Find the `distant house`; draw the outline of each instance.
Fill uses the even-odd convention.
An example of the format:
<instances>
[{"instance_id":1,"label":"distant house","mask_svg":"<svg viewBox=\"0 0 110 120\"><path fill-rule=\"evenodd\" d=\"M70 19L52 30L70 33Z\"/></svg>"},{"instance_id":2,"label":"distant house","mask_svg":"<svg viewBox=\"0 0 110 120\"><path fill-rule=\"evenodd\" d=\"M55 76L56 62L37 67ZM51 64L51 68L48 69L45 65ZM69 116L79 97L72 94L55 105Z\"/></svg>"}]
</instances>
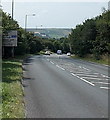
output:
<instances>
[{"instance_id":1,"label":"distant house","mask_svg":"<svg viewBox=\"0 0 110 120\"><path fill-rule=\"evenodd\" d=\"M49 36L47 34L38 32L34 32L34 36L38 36L44 38L49 38Z\"/></svg>"}]
</instances>

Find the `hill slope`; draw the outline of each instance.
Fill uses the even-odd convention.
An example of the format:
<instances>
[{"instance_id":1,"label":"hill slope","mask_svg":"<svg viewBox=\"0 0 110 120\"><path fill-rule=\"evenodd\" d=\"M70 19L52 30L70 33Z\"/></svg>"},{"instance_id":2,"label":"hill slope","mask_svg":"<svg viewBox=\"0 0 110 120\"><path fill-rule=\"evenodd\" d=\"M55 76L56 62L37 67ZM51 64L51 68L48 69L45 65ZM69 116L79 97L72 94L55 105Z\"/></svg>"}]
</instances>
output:
<instances>
[{"instance_id":1,"label":"hill slope","mask_svg":"<svg viewBox=\"0 0 110 120\"><path fill-rule=\"evenodd\" d=\"M27 31L32 32L36 32L43 33L50 37L51 38L59 38L68 36L71 32L71 29L65 28L66 29L60 28L46 28L44 29L27 29Z\"/></svg>"}]
</instances>

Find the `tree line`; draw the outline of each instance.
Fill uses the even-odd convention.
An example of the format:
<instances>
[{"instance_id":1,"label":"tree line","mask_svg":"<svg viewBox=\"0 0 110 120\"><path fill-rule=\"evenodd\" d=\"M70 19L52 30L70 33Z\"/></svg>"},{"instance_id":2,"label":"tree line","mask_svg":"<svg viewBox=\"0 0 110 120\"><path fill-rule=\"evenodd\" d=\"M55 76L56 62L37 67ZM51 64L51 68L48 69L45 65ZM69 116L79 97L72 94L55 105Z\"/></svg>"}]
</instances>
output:
<instances>
[{"instance_id":1,"label":"tree line","mask_svg":"<svg viewBox=\"0 0 110 120\"><path fill-rule=\"evenodd\" d=\"M55 52L59 49L61 49L65 52L64 53L69 50L68 41L68 39L66 38L62 38L59 40L58 40L54 38L53 39L51 38L43 38L38 36L34 36L34 33L28 32L24 30L24 29L19 26L18 22L12 19L11 15L4 12L3 11L2 17L3 15L2 20L2 25L3 39L4 41L4 37L8 30L17 30L18 34L17 47L15 47L15 51L14 51L15 53L13 54L18 55L22 55L30 53L32 54L36 54L38 53L42 50L49 50L53 52ZM10 57L11 55L11 51L12 47L4 47L4 57Z\"/></svg>"},{"instance_id":2,"label":"tree line","mask_svg":"<svg viewBox=\"0 0 110 120\"><path fill-rule=\"evenodd\" d=\"M82 23L84 24L77 25L75 29L72 29L72 31L68 38L69 41L71 45L72 50L71 50L74 54L79 56L82 57L86 56L88 54L92 54L96 59L100 59L101 55L108 55L110 52L110 11L105 11L101 14L103 15L100 15L94 18L85 20L86 21Z\"/></svg>"},{"instance_id":3,"label":"tree line","mask_svg":"<svg viewBox=\"0 0 110 120\"><path fill-rule=\"evenodd\" d=\"M77 25L75 29L72 29L71 35L70 33L68 37L59 38L61 39L49 38L43 38L38 36L34 36L34 33L27 32L22 28L19 26L18 22L12 19L10 15L4 12L3 13L2 23L3 35L4 36L8 30L17 30L18 32L18 45L19 46L15 47L15 55L23 55L29 53L35 54L41 51L42 50L49 50L53 52L55 52L59 49L61 49L63 52L64 53L70 52L81 57L83 57L89 54L93 55L96 59L100 59L100 56L103 55L108 55L110 52L110 11L104 11L102 14L94 18L85 20L82 24ZM10 56L11 52L10 54L11 48L9 47L5 47L5 56Z\"/></svg>"}]
</instances>

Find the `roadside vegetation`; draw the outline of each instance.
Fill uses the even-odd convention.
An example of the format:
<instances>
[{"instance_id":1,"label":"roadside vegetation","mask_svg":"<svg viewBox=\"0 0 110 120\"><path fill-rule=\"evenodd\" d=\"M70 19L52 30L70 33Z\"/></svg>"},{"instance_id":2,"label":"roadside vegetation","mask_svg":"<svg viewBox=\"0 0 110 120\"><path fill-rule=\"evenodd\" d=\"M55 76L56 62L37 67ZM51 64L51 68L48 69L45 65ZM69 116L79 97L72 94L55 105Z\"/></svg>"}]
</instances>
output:
<instances>
[{"instance_id":1,"label":"roadside vegetation","mask_svg":"<svg viewBox=\"0 0 110 120\"><path fill-rule=\"evenodd\" d=\"M91 60L94 59L96 61L103 61L103 60L107 61L108 59L109 58L105 56L108 56L110 53L110 11L106 11L106 9L102 14L94 18L85 20L86 21L82 23L84 24L77 25L75 29L72 29L72 31L68 38L70 42L71 48L72 53L73 53L77 56L82 58L86 58L89 53L89 55Z\"/></svg>"},{"instance_id":2,"label":"roadside vegetation","mask_svg":"<svg viewBox=\"0 0 110 120\"><path fill-rule=\"evenodd\" d=\"M21 86L22 72L22 61L19 59L4 59L2 65L3 65L2 74L2 118L24 118L25 113L24 112L24 108L23 91Z\"/></svg>"},{"instance_id":3,"label":"roadside vegetation","mask_svg":"<svg viewBox=\"0 0 110 120\"><path fill-rule=\"evenodd\" d=\"M97 60L96 57L95 59L93 55L87 55L84 57L80 57L76 55L72 55L74 56L70 56L75 59L79 59L83 60L97 63L105 65L110 65L110 56L106 55L101 56L101 59Z\"/></svg>"}]
</instances>

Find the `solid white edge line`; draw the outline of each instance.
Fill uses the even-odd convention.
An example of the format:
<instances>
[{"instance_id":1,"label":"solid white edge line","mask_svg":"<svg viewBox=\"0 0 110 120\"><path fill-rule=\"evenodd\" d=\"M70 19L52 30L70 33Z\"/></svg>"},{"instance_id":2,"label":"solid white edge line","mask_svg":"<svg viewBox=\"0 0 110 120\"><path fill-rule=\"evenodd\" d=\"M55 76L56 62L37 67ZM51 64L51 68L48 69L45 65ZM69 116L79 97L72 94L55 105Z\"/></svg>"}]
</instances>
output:
<instances>
[{"instance_id":1,"label":"solid white edge line","mask_svg":"<svg viewBox=\"0 0 110 120\"><path fill-rule=\"evenodd\" d=\"M80 79L89 84L93 86L96 86L94 84L82 78L81 78L73 73L71 73L72 75Z\"/></svg>"},{"instance_id":2,"label":"solid white edge line","mask_svg":"<svg viewBox=\"0 0 110 120\"><path fill-rule=\"evenodd\" d=\"M66 70L58 65L55 66L63 70Z\"/></svg>"}]
</instances>

